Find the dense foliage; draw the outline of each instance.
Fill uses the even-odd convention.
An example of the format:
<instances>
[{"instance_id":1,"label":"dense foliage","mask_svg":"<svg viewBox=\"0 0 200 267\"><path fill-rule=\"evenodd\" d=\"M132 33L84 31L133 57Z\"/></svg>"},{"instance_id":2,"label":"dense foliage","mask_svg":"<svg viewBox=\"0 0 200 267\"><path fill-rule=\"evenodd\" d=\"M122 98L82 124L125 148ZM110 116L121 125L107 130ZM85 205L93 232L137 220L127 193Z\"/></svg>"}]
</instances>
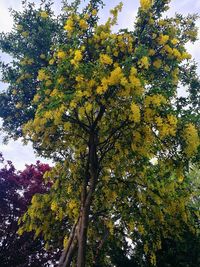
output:
<instances>
[{"instance_id":1,"label":"dense foliage","mask_svg":"<svg viewBox=\"0 0 200 267\"><path fill-rule=\"evenodd\" d=\"M188 41L194 42L197 38L196 15L185 17L178 15L172 18L164 18L162 13L168 9L169 0L142 0L133 30L123 29L113 33L112 27L116 25L118 13L122 10L122 3L111 11L111 16L104 24L99 25L98 11L103 4L101 0L89 1L85 8L80 9L80 1L76 0L71 5L64 2L62 14L55 20L50 9L51 4L47 3L37 9L30 5L21 13L14 13L15 25L12 33L0 36L0 48L15 57L10 65L4 66L3 77L9 84L8 90L1 94L0 101L2 108L0 115L4 121L4 130L16 137L22 135L25 141L31 141L38 154L55 160L55 167L45 175L45 179L53 184L47 193L35 195L29 208L22 218L19 233L33 231L43 236L50 248L63 241L64 249L59 266L70 266L76 262L78 267L89 266L113 266L112 256L109 252L114 246L127 255L133 255L134 251L129 241L133 244L141 243L143 256L152 265L156 265L156 251L161 250L163 241L172 238L177 239L186 228L192 233L196 231L194 220L199 216L198 211L190 208L192 196L188 187L190 183L188 174L191 164L199 160L199 132L198 101L200 84L196 72L196 67L185 47ZM187 97L178 97L177 91L182 85L187 91ZM19 38L26 44L22 47ZM40 40L40 33L44 39Z\"/></svg>"},{"instance_id":2,"label":"dense foliage","mask_svg":"<svg viewBox=\"0 0 200 267\"><path fill-rule=\"evenodd\" d=\"M44 247L44 241L41 237L34 239L34 233L27 233L20 237L17 233L18 229L18 220L27 209L31 202L32 196L36 193L43 193L49 190L50 185L44 185L42 178L43 174L51 168L46 164L37 163L36 165L27 165L24 171L18 172L15 169L11 161L5 162L1 154L0 184L0 251L0 257L1 261L0 265L3 267L22 267L33 266L31 267L49 266L49 261L54 262L59 255L57 250L47 252L47 251Z\"/></svg>"}]
</instances>

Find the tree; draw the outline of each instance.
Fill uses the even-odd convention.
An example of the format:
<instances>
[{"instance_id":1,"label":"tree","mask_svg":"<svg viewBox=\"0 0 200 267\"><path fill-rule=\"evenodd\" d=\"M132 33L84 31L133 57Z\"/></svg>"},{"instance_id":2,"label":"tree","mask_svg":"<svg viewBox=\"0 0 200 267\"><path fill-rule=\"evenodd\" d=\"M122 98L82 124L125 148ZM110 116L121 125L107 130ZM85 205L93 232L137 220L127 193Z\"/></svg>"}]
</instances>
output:
<instances>
[{"instance_id":1,"label":"tree","mask_svg":"<svg viewBox=\"0 0 200 267\"><path fill-rule=\"evenodd\" d=\"M163 236L162 243L162 248L156 252L157 266L160 267L171 267L175 266L180 267L187 266L191 267L199 266L200 260L199 246L200 242L199 227L199 217L198 215L200 210L199 193L199 183L200 173L198 168L193 165L187 177L187 184L186 188L190 190L191 195L191 199L188 205L192 215L190 223L190 228L187 226L183 226L180 233L178 237L173 237L175 236L164 238ZM127 251L125 247L121 246L116 248L116 244L115 243L110 246L112 248L109 254L111 256L114 266L134 266L147 267L152 266L149 258L145 258L142 240L139 241L141 242L137 242L134 248L134 253L131 255L127 255ZM193 227L193 231L191 231L191 226Z\"/></svg>"},{"instance_id":2,"label":"tree","mask_svg":"<svg viewBox=\"0 0 200 267\"><path fill-rule=\"evenodd\" d=\"M55 33L59 33L57 22L53 17L53 13L51 9L51 2L43 3L39 9L35 9L35 5L26 1L22 1L24 9L23 13L11 10L11 14L15 23L13 29L10 33L1 33L0 38L0 46L2 51L10 55L15 60L10 64L6 64L1 61L2 80L10 84L5 92L1 93L0 99L1 105L0 115L3 119L3 127L7 132L9 137L17 138L22 135L21 129L21 125L34 117L36 106L31 102L37 90L38 85L37 74L40 69L48 65L46 58L51 46L52 46L55 38ZM47 12L50 16L46 16Z\"/></svg>"},{"instance_id":3,"label":"tree","mask_svg":"<svg viewBox=\"0 0 200 267\"><path fill-rule=\"evenodd\" d=\"M27 165L25 170L21 172L17 172L10 160L6 163L1 154L1 162L3 165L0 171L0 229L1 227L0 236L0 250L1 266L4 267L8 266L13 267L24 266L49 266L50 262L56 262L56 259L59 255L57 250L49 252L44 248L44 242L41 237L34 239L33 233L27 233L20 237L17 235L18 225L18 220L27 209L28 205L30 205L32 196L36 193L43 193L49 191L49 186L44 184L42 177L45 172L51 168L47 164L43 164L39 162L35 165Z\"/></svg>"},{"instance_id":4,"label":"tree","mask_svg":"<svg viewBox=\"0 0 200 267\"><path fill-rule=\"evenodd\" d=\"M195 25L196 15L185 17L177 15L173 18L163 18L161 14L168 9L168 0L142 0L133 30L122 29L115 33L111 29L117 22L117 16L122 7L122 3L111 11L111 16L104 25L98 25L98 11L103 4L101 0L90 1L82 11L79 7L80 1L76 0L71 4L63 3L63 13L58 21L59 31L55 33L56 38L51 49L46 51L46 65L38 71L37 82L37 91L24 108L24 100L20 98L21 104L13 109L19 108L22 113L29 107L35 107L32 118L19 122L18 126L26 141L31 141L38 154L55 160L56 166L45 175L45 179L53 184L48 193L34 196L30 207L22 218L22 223L19 233L32 230L42 234L50 247L58 240L63 239L64 249L59 266L70 266L76 262L78 267L89 266L112 266L108 252L109 245L115 240L118 248L127 247L127 253L131 253L132 249L126 238L131 238L133 243L142 241L144 253L152 265L156 264L155 252L161 248L163 237L178 236L183 225L190 225L191 212L188 206L191 196L187 188L186 175L190 168L190 163L199 160L199 147L197 107L199 102L195 100L199 91L199 80L195 72L196 68L185 48L187 41L196 41L197 31ZM188 86L188 98L178 98L177 90L180 85ZM51 12L40 13L41 19L51 18ZM5 112L1 115L5 120L8 108L1 99ZM4 124L5 131L11 129L10 124ZM3 97L14 93L7 91ZM5 43L10 43L9 36ZM151 163L156 159L156 164Z\"/></svg>"}]
</instances>

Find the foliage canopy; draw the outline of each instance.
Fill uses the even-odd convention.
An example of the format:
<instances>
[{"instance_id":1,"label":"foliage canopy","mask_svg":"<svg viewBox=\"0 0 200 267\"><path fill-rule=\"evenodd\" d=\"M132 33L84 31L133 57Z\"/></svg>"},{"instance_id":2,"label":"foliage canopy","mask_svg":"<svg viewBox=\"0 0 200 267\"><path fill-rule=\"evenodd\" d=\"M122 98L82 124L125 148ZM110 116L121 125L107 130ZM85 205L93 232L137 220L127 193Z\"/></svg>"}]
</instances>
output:
<instances>
[{"instance_id":1,"label":"foliage canopy","mask_svg":"<svg viewBox=\"0 0 200 267\"><path fill-rule=\"evenodd\" d=\"M52 14L49 1L37 11L31 4L23 13L14 13L15 27L12 33L0 36L0 48L14 56L13 64L4 66L3 77L10 85L0 97L2 108L0 115L4 120L3 128L14 136L23 136L26 141L31 141L38 154L55 160L56 166L45 175L45 180L54 183L47 194L35 195L27 212L23 217L19 233L33 230L43 235L49 247L56 241L64 240L64 250L59 266L69 266L77 260L77 266L111 266L110 259L107 255L106 245L114 238L119 247L125 248L128 254L133 252L128 240L142 240L144 252L152 265L156 265L155 251L162 247L162 239L172 235L178 237L182 226L191 224L193 210L188 207L191 197L186 176L192 162L199 161L198 110L199 83L195 65L185 47L188 41L194 42L198 36L195 21L198 16L192 15L185 17L178 15L172 18L164 18L162 13L168 9L169 0L142 0L136 21L132 30L124 29L115 32L111 29L117 24L117 17L122 8L121 3L111 11L111 17L103 24L99 24L98 12L103 3L97 0L89 2L85 8L80 9L80 1L76 0L71 5L64 2L62 14L55 20ZM187 88L188 97L178 97L177 91L180 86ZM22 39L23 48L18 39ZM42 42L38 34L42 35Z\"/></svg>"}]
</instances>

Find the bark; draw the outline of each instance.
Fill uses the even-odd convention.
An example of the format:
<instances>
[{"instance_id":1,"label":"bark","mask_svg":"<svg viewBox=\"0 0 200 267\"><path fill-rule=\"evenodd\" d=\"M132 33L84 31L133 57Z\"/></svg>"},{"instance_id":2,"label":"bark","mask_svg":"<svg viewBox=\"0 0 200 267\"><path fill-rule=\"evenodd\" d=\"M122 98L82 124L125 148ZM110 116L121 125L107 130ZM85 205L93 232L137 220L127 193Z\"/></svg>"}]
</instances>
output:
<instances>
[{"instance_id":1,"label":"bark","mask_svg":"<svg viewBox=\"0 0 200 267\"><path fill-rule=\"evenodd\" d=\"M86 261L87 236L87 234L89 223L89 218L92 201L94 191L97 183L99 170L97 153L98 137L97 139L98 134L97 125L99 120L101 120L105 110L105 106L102 106L99 113L97 117L89 129L87 129L87 132L90 132L89 143L88 161L85 167L85 176L83 182L82 192L81 197L81 208L78 222L72 230L71 236L67 248L63 252L58 267L70 267L75 253L78 248L77 263L77 267L85 267Z\"/></svg>"},{"instance_id":2,"label":"bark","mask_svg":"<svg viewBox=\"0 0 200 267\"><path fill-rule=\"evenodd\" d=\"M87 234L89 223L90 208L91 206L93 194L94 193L97 181L98 175L97 176L98 170L98 162L96 148L97 141L95 133L92 133L90 137L89 144L89 171L90 175L89 184L89 190L86 192L85 189L87 188L83 188L83 192L85 193L83 198L82 199L82 212L80 230L78 238L78 252L77 263L77 267L85 267L86 258L87 238Z\"/></svg>"},{"instance_id":3,"label":"bark","mask_svg":"<svg viewBox=\"0 0 200 267\"><path fill-rule=\"evenodd\" d=\"M67 246L64 250L60 258L59 262L58 267L66 267L70 266L73 256L77 248L77 230L78 224L80 220L80 216L79 218L75 224L73 225L69 239Z\"/></svg>"},{"instance_id":4,"label":"bark","mask_svg":"<svg viewBox=\"0 0 200 267\"><path fill-rule=\"evenodd\" d=\"M81 223L81 226L78 239L78 252L77 263L77 267L85 267L86 254L87 238L87 233L89 221L89 207L85 207L83 211Z\"/></svg>"}]
</instances>

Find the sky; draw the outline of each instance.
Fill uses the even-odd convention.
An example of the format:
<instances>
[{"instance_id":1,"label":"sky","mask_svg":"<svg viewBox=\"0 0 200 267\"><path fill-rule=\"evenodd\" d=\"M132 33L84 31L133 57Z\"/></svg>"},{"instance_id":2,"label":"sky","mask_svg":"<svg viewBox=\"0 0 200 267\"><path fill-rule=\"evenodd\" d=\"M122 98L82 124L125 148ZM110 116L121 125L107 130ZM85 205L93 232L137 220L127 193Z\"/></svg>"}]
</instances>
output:
<instances>
[{"instance_id":1,"label":"sky","mask_svg":"<svg viewBox=\"0 0 200 267\"><path fill-rule=\"evenodd\" d=\"M2 152L6 160L12 160L17 169L24 169L25 164L29 164L34 163L39 159L43 162L48 162L41 158L36 157L30 144L23 146L21 140L15 141L11 141L5 145L2 142L2 135L0 135L0 152ZM0 0L0 32L9 32L12 28L12 19L9 12L9 8L17 10L21 10L22 7L21 0ZM137 12L139 5L139 0L123 0L124 5L123 10L119 17L118 24L120 28L127 28L131 29L133 25ZM189 13L200 13L200 0L172 0L170 5L170 9L166 15L168 16L172 16L176 13L180 13L186 15ZM200 75L200 55L199 51L200 45L200 40L199 40L194 44L188 43L187 46L188 51L190 52L198 64L198 72ZM121 1L117 0L105 0L104 2L106 5L104 9L100 14L101 20L103 21L109 16L109 11L112 7L117 5ZM61 0L54 0L54 9L56 14L58 14L60 10L61 4ZM4 55L0 52L0 57L5 60L10 60L6 55ZM200 20L198 20L197 25L199 29L199 39L200 39ZM6 86L0 83L0 91ZM38 0L32 1L31 2L37 3L41 2Z\"/></svg>"}]
</instances>

